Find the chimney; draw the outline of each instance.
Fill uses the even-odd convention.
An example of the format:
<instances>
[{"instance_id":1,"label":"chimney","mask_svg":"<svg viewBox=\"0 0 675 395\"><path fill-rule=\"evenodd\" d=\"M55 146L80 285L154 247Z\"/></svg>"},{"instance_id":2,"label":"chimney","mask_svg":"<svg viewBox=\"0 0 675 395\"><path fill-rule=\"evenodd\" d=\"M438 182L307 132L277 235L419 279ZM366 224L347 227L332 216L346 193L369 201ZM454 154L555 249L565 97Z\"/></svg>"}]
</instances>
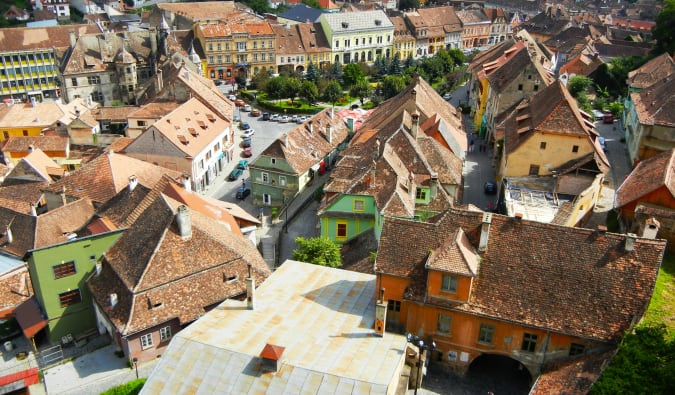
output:
<instances>
[{"instance_id":1,"label":"chimney","mask_svg":"<svg viewBox=\"0 0 675 395\"><path fill-rule=\"evenodd\" d=\"M308 126L310 134L314 133L313 132L313 121L310 119L308 122Z\"/></svg>"},{"instance_id":2,"label":"chimney","mask_svg":"<svg viewBox=\"0 0 675 395\"><path fill-rule=\"evenodd\" d=\"M283 143L286 148L290 147L289 146L289 142L288 135L287 133L285 134L284 135L284 143Z\"/></svg>"},{"instance_id":3,"label":"chimney","mask_svg":"<svg viewBox=\"0 0 675 395\"><path fill-rule=\"evenodd\" d=\"M95 270L96 276L100 275L100 274L102 270L102 264L99 260L99 262L96 262L95 266Z\"/></svg>"},{"instance_id":4,"label":"chimney","mask_svg":"<svg viewBox=\"0 0 675 395\"><path fill-rule=\"evenodd\" d=\"M10 244L13 242L13 235L10 226L12 224L10 224L6 226L5 237L6 237L6 241L5 245Z\"/></svg>"},{"instance_id":5,"label":"chimney","mask_svg":"<svg viewBox=\"0 0 675 395\"><path fill-rule=\"evenodd\" d=\"M376 162L374 159L372 165L371 170L371 174L368 187L372 189L373 188L375 188L376 170Z\"/></svg>"},{"instance_id":6,"label":"chimney","mask_svg":"<svg viewBox=\"0 0 675 395\"><path fill-rule=\"evenodd\" d=\"M35 204L31 202L30 205L30 210L31 216L36 217L37 215L36 206Z\"/></svg>"},{"instance_id":7,"label":"chimney","mask_svg":"<svg viewBox=\"0 0 675 395\"><path fill-rule=\"evenodd\" d=\"M419 121L420 115L418 111L416 110L411 116L412 119L411 134L414 139L418 139L419 127Z\"/></svg>"},{"instance_id":8,"label":"chimney","mask_svg":"<svg viewBox=\"0 0 675 395\"><path fill-rule=\"evenodd\" d=\"M634 248L637 237L638 236L633 233L628 233L627 235L626 233L625 246L625 251L630 252L634 250Z\"/></svg>"},{"instance_id":9,"label":"chimney","mask_svg":"<svg viewBox=\"0 0 675 395\"><path fill-rule=\"evenodd\" d=\"M379 292L378 298L376 302L375 319L375 333L381 337L385 334L386 320L387 304L384 299L385 288L381 288Z\"/></svg>"},{"instance_id":10,"label":"chimney","mask_svg":"<svg viewBox=\"0 0 675 395\"><path fill-rule=\"evenodd\" d=\"M186 191L191 192L191 185L190 176L186 174L183 174L181 177L183 187Z\"/></svg>"},{"instance_id":11,"label":"chimney","mask_svg":"<svg viewBox=\"0 0 675 395\"><path fill-rule=\"evenodd\" d=\"M134 190L138 183L137 177L135 175L131 175L130 177L129 175L129 182L128 184L129 192L131 192Z\"/></svg>"},{"instance_id":12,"label":"chimney","mask_svg":"<svg viewBox=\"0 0 675 395\"><path fill-rule=\"evenodd\" d=\"M110 307L111 309L115 307L118 302L118 297L116 293L112 293L109 295Z\"/></svg>"},{"instance_id":13,"label":"chimney","mask_svg":"<svg viewBox=\"0 0 675 395\"><path fill-rule=\"evenodd\" d=\"M414 180L414 177L412 172L409 173L408 182L408 191L411 198L414 202L416 195L416 188Z\"/></svg>"},{"instance_id":14,"label":"chimney","mask_svg":"<svg viewBox=\"0 0 675 395\"><path fill-rule=\"evenodd\" d=\"M514 216L515 219L519 221L521 221L523 217L523 214L519 212L516 212Z\"/></svg>"},{"instance_id":15,"label":"chimney","mask_svg":"<svg viewBox=\"0 0 675 395\"><path fill-rule=\"evenodd\" d=\"M332 134L331 125L332 124L328 123L325 129L326 139L329 144L332 144Z\"/></svg>"},{"instance_id":16,"label":"chimney","mask_svg":"<svg viewBox=\"0 0 675 395\"><path fill-rule=\"evenodd\" d=\"M489 235L490 226L492 218L492 213L488 212L484 212L483 214L481 232L479 241L478 252L484 252L487 250Z\"/></svg>"},{"instance_id":17,"label":"chimney","mask_svg":"<svg viewBox=\"0 0 675 395\"><path fill-rule=\"evenodd\" d=\"M157 57L157 38L158 40L157 33L155 27L152 27L149 29L150 33L151 53L153 57Z\"/></svg>"},{"instance_id":18,"label":"chimney","mask_svg":"<svg viewBox=\"0 0 675 395\"><path fill-rule=\"evenodd\" d=\"M283 354L285 347L283 347L267 343L261 352L260 357L262 360L262 365L261 367L264 372L279 372L280 369L284 361Z\"/></svg>"},{"instance_id":19,"label":"chimney","mask_svg":"<svg viewBox=\"0 0 675 395\"><path fill-rule=\"evenodd\" d=\"M598 225L596 229L596 231L598 234L599 235L604 235L607 231L607 227L603 225Z\"/></svg>"},{"instance_id":20,"label":"chimney","mask_svg":"<svg viewBox=\"0 0 675 395\"><path fill-rule=\"evenodd\" d=\"M32 144L28 146L28 152L30 153L34 152L35 149L34 144L33 146Z\"/></svg>"},{"instance_id":21,"label":"chimney","mask_svg":"<svg viewBox=\"0 0 675 395\"><path fill-rule=\"evenodd\" d=\"M189 81L190 79L190 74L188 70L187 69L184 73L184 78Z\"/></svg>"},{"instance_id":22,"label":"chimney","mask_svg":"<svg viewBox=\"0 0 675 395\"><path fill-rule=\"evenodd\" d=\"M70 45L71 48L74 48L76 44L76 36L74 31L69 31L69 35Z\"/></svg>"},{"instance_id":23,"label":"chimney","mask_svg":"<svg viewBox=\"0 0 675 395\"><path fill-rule=\"evenodd\" d=\"M660 223L655 218L651 217L646 220L642 234L642 237L645 238L652 239L656 239L658 232L660 228Z\"/></svg>"},{"instance_id":24,"label":"chimney","mask_svg":"<svg viewBox=\"0 0 675 395\"><path fill-rule=\"evenodd\" d=\"M62 190L60 195L61 197L62 205L66 205L67 203L66 189L65 184L63 187L62 185Z\"/></svg>"},{"instance_id":25,"label":"chimney","mask_svg":"<svg viewBox=\"0 0 675 395\"><path fill-rule=\"evenodd\" d=\"M182 240L186 241L190 239L192 235L191 223L189 209L184 205L178 206L178 212L176 215L176 219L178 226L180 235Z\"/></svg>"},{"instance_id":26,"label":"chimney","mask_svg":"<svg viewBox=\"0 0 675 395\"><path fill-rule=\"evenodd\" d=\"M255 302L254 298L255 288L255 280L252 274L252 267L250 263L248 263L248 275L246 279L246 283L247 305L247 309L251 310L255 310Z\"/></svg>"},{"instance_id":27,"label":"chimney","mask_svg":"<svg viewBox=\"0 0 675 395\"><path fill-rule=\"evenodd\" d=\"M431 173L430 192L430 198L434 199L437 195L437 191L439 182L438 175L435 171Z\"/></svg>"}]
</instances>

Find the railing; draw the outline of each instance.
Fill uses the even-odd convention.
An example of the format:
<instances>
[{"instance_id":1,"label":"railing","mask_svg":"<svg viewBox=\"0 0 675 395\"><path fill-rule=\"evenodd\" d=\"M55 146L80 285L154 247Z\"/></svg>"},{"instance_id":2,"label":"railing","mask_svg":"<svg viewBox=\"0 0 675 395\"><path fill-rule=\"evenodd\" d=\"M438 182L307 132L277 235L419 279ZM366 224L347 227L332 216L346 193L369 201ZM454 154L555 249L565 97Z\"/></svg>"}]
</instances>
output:
<instances>
[{"instance_id":1,"label":"railing","mask_svg":"<svg viewBox=\"0 0 675 395\"><path fill-rule=\"evenodd\" d=\"M42 369L57 364L61 362L63 358L63 351L61 345L56 345L43 350L38 353L39 363Z\"/></svg>"}]
</instances>

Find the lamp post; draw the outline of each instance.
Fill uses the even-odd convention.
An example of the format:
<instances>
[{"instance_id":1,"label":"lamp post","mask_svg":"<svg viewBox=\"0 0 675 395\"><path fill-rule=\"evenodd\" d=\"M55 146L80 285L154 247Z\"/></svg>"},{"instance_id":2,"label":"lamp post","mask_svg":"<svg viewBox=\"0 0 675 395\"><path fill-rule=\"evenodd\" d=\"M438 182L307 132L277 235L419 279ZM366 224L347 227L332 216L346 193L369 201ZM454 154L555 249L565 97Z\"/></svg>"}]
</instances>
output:
<instances>
[{"instance_id":1,"label":"lamp post","mask_svg":"<svg viewBox=\"0 0 675 395\"><path fill-rule=\"evenodd\" d=\"M424 350L433 351L436 347L436 343L432 341L431 344L426 344L420 337L407 333L406 337L408 342L417 345L419 350L418 350L417 373L415 383L414 394L417 395L417 391L420 383L420 373L422 362L422 355Z\"/></svg>"},{"instance_id":2,"label":"lamp post","mask_svg":"<svg viewBox=\"0 0 675 395\"><path fill-rule=\"evenodd\" d=\"M132 360L135 368L135 372L137 380L139 378L138 369L138 358L136 357L135 356Z\"/></svg>"},{"instance_id":3,"label":"lamp post","mask_svg":"<svg viewBox=\"0 0 675 395\"><path fill-rule=\"evenodd\" d=\"M287 197L285 192L284 195L284 210L285 218L284 227L285 233L288 233L288 195Z\"/></svg>"}]
</instances>

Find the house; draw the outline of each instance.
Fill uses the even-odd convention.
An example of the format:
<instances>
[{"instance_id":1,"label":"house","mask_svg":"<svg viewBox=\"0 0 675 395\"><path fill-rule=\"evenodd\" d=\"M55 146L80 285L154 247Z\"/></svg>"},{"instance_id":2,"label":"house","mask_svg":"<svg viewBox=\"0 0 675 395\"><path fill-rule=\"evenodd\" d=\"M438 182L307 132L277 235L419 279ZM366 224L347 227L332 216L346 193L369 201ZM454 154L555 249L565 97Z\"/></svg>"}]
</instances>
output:
<instances>
[{"instance_id":1,"label":"house","mask_svg":"<svg viewBox=\"0 0 675 395\"><path fill-rule=\"evenodd\" d=\"M323 13L320 18L320 24L331 48L334 63L349 64L347 63L365 62L371 65L378 57L387 58L392 57L394 26L383 10L337 13Z\"/></svg>"},{"instance_id":2,"label":"house","mask_svg":"<svg viewBox=\"0 0 675 395\"><path fill-rule=\"evenodd\" d=\"M399 216L424 221L461 200L463 183L462 172L464 153L466 149L466 136L460 126L461 120L459 111L442 99L428 83L418 77L403 92L378 106L357 132L346 149L342 152L324 188L325 193L318 212L321 225L321 236L343 244L362 234L373 232L376 240L379 236L385 215Z\"/></svg>"},{"instance_id":3,"label":"house","mask_svg":"<svg viewBox=\"0 0 675 395\"><path fill-rule=\"evenodd\" d=\"M315 178L318 174L322 174L333 165L338 153L346 144L349 134L349 130L342 120L332 114L331 109L324 109L309 120L286 133L273 142L249 165L252 201L254 205L272 206L279 208L286 205Z\"/></svg>"},{"instance_id":4,"label":"house","mask_svg":"<svg viewBox=\"0 0 675 395\"><path fill-rule=\"evenodd\" d=\"M124 133L127 137L134 138L139 136L152 125L163 117L170 113L180 106L180 103L176 101L171 101L157 100L159 101L150 102L138 107L134 107L132 111L127 111L125 119L126 128Z\"/></svg>"},{"instance_id":5,"label":"house","mask_svg":"<svg viewBox=\"0 0 675 395\"><path fill-rule=\"evenodd\" d=\"M280 24L312 23L319 22L319 18L323 11L310 7L304 4L298 4L282 13L278 16L277 21Z\"/></svg>"},{"instance_id":6,"label":"house","mask_svg":"<svg viewBox=\"0 0 675 395\"><path fill-rule=\"evenodd\" d=\"M457 16L461 22L462 32L461 36L462 44L461 48L467 51L485 49L488 45L490 36L491 20L482 8L474 6L470 6L461 10L457 11Z\"/></svg>"},{"instance_id":7,"label":"house","mask_svg":"<svg viewBox=\"0 0 675 395\"><path fill-rule=\"evenodd\" d=\"M462 24L453 6L443 6L441 7L421 8L402 13L403 17L412 34L415 39L416 45L415 58L430 56L442 49L451 49L462 48Z\"/></svg>"},{"instance_id":8,"label":"house","mask_svg":"<svg viewBox=\"0 0 675 395\"><path fill-rule=\"evenodd\" d=\"M31 0L30 2L33 9L39 8L43 8L57 15L58 18L64 20L70 20L70 0Z\"/></svg>"},{"instance_id":9,"label":"house","mask_svg":"<svg viewBox=\"0 0 675 395\"><path fill-rule=\"evenodd\" d=\"M668 151L675 146L675 92L675 75L671 75L643 90L629 94L632 104L625 120L625 137L630 160L634 165L641 161L657 155L663 152Z\"/></svg>"},{"instance_id":10,"label":"house","mask_svg":"<svg viewBox=\"0 0 675 395\"><path fill-rule=\"evenodd\" d=\"M296 72L301 72L305 71L305 66L308 62L305 58L305 51L302 44L302 40L297 28L297 24L291 25L280 25L274 24L272 28L276 37L276 43L275 54L276 58L275 62L276 66L275 73L288 73L292 74Z\"/></svg>"},{"instance_id":11,"label":"house","mask_svg":"<svg viewBox=\"0 0 675 395\"><path fill-rule=\"evenodd\" d=\"M331 47L321 27L320 23L300 23L296 25L296 29L301 40L306 56L307 68L311 62L312 63L321 69L328 67L330 65L332 57L331 54Z\"/></svg>"},{"instance_id":12,"label":"house","mask_svg":"<svg viewBox=\"0 0 675 395\"><path fill-rule=\"evenodd\" d=\"M432 223L392 217L385 219L375 264L378 286L385 289L383 298L387 304L386 324L388 328L404 330L436 343L437 347L432 358L435 363L459 372L470 372L472 363L480 359L502 361L500 369L511 365L514 372L525 367L533 380L539 375L543 363L576 359L587 354L615 349L626 331L638 322L648 307L665 249L665 240L653 240L654 233L641 236L608 233L603 229L570 228L489 213L450 209ZM554 239L557 248L549 248Z\"/></svg>"},{"instance_id":13,"label":"house","mask_svg":"<svg viewBox=\"0 0 675 395\"><path fill-rule=\"evenodd\" d=\"M616 191L616 207L619 212L619 218L630 232L641 232L656 220L659 224L658 237L669 240L669 250L675 249L675 232L673 231L675 222L675 148L640 162Z\"/></svg>"},{"instance_id":14,"label":"house","mask_svg":"<svg viewBox=\"0 0 675 395\"><path fill-rule=\"evenodd\" d=\"M524 30L516 35L515 40L507 40L474 58L469 67L471 72L470 93L469 99L473 109L474 127L478 130L478 134L491 144L502 138L495 135L495 125L501 114L525 98L530 97L554 82L555 78L551 70L552 65L547 54L540 49L536 43Z\"/></svg>"},{"instance_id":15,"label":"house","mask_svg":"<svg viewBox=\"0 0 675 395\"><path fill-rule=\"evenodd\" d=\"M520 30L527 30L532 37L536 40L543 43L568 28L573 26L571 18L566 8L562 5L547 5L546 10L521 23L518 28Z\"/></svg>"},{"instance_id":16,"label":"house","mask_svg":"<svg viewBox=\"0 0 675 395\"><path fill-rule=\"evenodd\" d=\"M172 336L226 299L240 298L247 293L247 278L254 278L260 284L269 274L269 269L253 244L242 236L236 224L230 219L215 220L208 211L188 206L170 197L177 192L163 193L171 179L163 178L131 210L122 205L127 230L104 255L96 272L86 280L94 299L94 306L99 333L107 332L127 358L142 361L153 359L163 354Z\"/></svg>"},{"instance_id":17,"label":"house","mask_svg":"<svg viewBox=\"0 0 675 395\"><path fill-rule=\"evenodd\" d=\"M58 165L40 149L38 148L32 150L28 155L20 159L6 176L6 182L2 185L25 183L42 183L49 184L58 180L65 175L64 169Z\"/></svg>"},{"instance_id":18,"label":"house","mask_svg":"<svg viewBox=\"0 0 675 395\"><path fill-rule=\"evenodd\" d=\"M7 99L30 102L32 96L38 102L46 98L57 98L61 96L61 89L58 83L61 62L72 44L71 39L78 35L90 34L99 32L97 25L68 25L48 27L24 28L5 28L0 39L0 75L7 76L0 81L0 99ZM37 71L39 78L35 78L33 73L25 73L15 67L19 63L25 64Z\"/></svg>"},{"instance_id":19,"label":"house","mask_svg":"<svg viewBox=\"0 0 675 395\"><path fill-rule=\"evenodd\" d=\"M190 177L193 190L202 193L213 183L217 175L222 172L225 164L231 157L225 158L225 153L228 148L233 146L234 134L231 118L225 118L219 113L214 111L197 98L192 98L181 105L154 123L125 148L125 154L131 157L161 166L181 173Z\"/></svg>"},{"instance_id":20,"label":"house","mask_svg":"<svg viewBox=\"0 0 675 395\"><path fill-rule=\"evenodd\" d=\"M413 58L416 54L416 38L413 36L411 31L408 27L404 18L400 16L393 16L389 18L394 26L394 45L393 52L395 57L397 54L399 59L406 60L409 58Z\"/></svg>"},{"instance_id":21,"label":"house","mask_svg":"<svg viewBox=\"0 0 675 395\"><path fill-rule=\"evenodd\" d=\"M166 174L175 179L181 179L182 173L162 167L124 155L119 154L112 151L107 152L88 162L79 169L75 171L44 188L47 207L51 210L75 199L85 198L91 200L96 207L106 202L121 190L128 186L129 177L134 176L144 185L153 185Z\"/></svg>"},{"instance_id":22,"label":"house","mask_svg":"<svg viewBox=\"0 0 675 395\"><path fill-rule=\"evenodd\" d=\"M248 14L248 17L254 18L248 7L241 3L233 2L208 1L204 2L166 3L160 3L155 5L148 16L148 24L156 26L160 23L162 19L166 19L167 24L179 30L189 30L193 29L195 24L199 25L206 24L216 21L224 21L232 18L232 14Z\"/></svg>"},{"instance_id":23,"label":"house","mask_svg":"<svg viewBox=\"0 0 675 395\"><path fill-rule=\"evenodd\" d=\"M401 380L407 351L415 356L416 352L406 346L406 336L388 332L377 335L374 329L377 320L375 295L377 286L374 275L353 272L293 261L286 261L261 285L250 293L250 301L227 300L174 337L142 389L141 394L193 392L251 393L256 392L266 394L291 393L322 394L351 393L355 394L402 393L407 390L407 380ZM200 362L187 365L191 359Z\"/></svg>"},{"instance_id":24,"label":"house","mask_svg":"<svg viewBox=\"0 0 675 395\"><path fill-rule=\"evenodd\" d=\"M485 8L484 11L491 21L490 31L490 35L488 39L488 44L490 45L502 42L513 34L510 24L507 23L507 15L502 8Z\"/></svg>"},{"instance_id":25,"label":"house","mask_svg":"<svg viewBox=\"0 0 675 395\"><path fill-rule=\"evenodd\" d=\"M99 125L101 134L111 134L117 137L126 134L136 137L138 135L130 132L131 126L128 125L128 117L140 106L118 106L110 107L100 106L92 111L92 115Z\"/></svg>"},{"instance_id":26,"label":"house","mask_svg":"<svg viewBox=\"0 0 675 395\"><path fill-rule=\"evenodd\" d=\"M27 156L36 149L40 149L42 152L59 165L66 165L63 167L68 168L68 162L70 151L70 141L68 137L64 136L17 136L8 138L2 147L2 152L6 160L15 166L22 158Z\"/></svg>"},{"instance_id":27,"label":"house","mask_svg":"<svg viewBox=\"0 0 675 395\"><path fill-rule=\"evenodd\" d=\"M626 82L631 93L638 92L653 85L662 81L675 73L675 59L669 53L664 53L652 59L635 70L629 72Z\"/></svg>"},{"instance_id":28,"label":"house","mask_svg":"<svg viewBox=\"0 0 675 395\"><path fill-rule=\"evenodd\" d=\"M546 222L553 221L558 209L562 210L565 201L573 206L559 223L577 227L591 214L600 194L605 176L608 172L610 165L597 138L593 123L588 115L580 111L576 102L559 80L527 100L522 100L497 129L503 130L504 145L497 155L500 160L497 179L505 180L505 185L520 183L520 188L507 188L504 199L508 215L520 214L529 219ZM529 203L525 196L533 197L532 190L545 197Z\"/></svg>"},{"instance_id":29,"label":"house","mask_svg":"<svg viewBox=\"0 0 675 395\"><path fill-rule=\"evenodd\" d=\"M7 10L3 15L7 20L25 21L29 20L30 16L30 12L24 9L20 9L16 6L12 4Z\"/></svg>"}]
</instances>

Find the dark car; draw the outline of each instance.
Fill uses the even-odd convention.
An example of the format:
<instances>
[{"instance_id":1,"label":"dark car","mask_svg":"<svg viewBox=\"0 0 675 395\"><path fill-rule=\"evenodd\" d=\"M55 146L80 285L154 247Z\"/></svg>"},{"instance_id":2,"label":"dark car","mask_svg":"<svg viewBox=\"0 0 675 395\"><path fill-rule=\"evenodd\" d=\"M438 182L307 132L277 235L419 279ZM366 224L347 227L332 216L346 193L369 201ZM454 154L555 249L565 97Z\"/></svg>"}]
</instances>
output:
<instances>
[{"instance_id":1,"label":"dark car","mask_svg":"<svg viewBox=\"0 0 675 395\"><path fill-rule=\"evenodd\" d=\"M262 120L265 120L266 121L270 120L270 113L268 112L263 112L262 115Z\"/></svg>"},{"instance_id":2,"label":"dark car","mask_svg":"<svg viewBox=\"0 0 675 395\"><path fill-rule=\"evenodd\" d=\"M237 190L236 194L236 198L240 200L243 200L250 195L251 191L250 188L241 187Z\"/></svg>"},{"instance_id":3,"label":"dark car","mask_svg":"<svg viewBox=\"0 0 675 395\"><path fill-rule=\"evenodd\" d=\"M232 170L228 176L228 180L230 181L234 181L238 179L243 173L243 170L239 168L236 168Z\"/></svg>"},{"instance_id":4,"label":"dark car","mask_svg":"<svg viewBox=\"0 0 675 395\"><path fill-rule=\"evenodd\" d=\"M221 80L214 80L214 84L217 86L219 86L223 84L223 81Z\"/></svg>"},{"instance_id":5,"label":"dark car","mask_svg":"<svg viewBox=\"0 0 675 395\"><path fill-rule=\"evenodd\" d=\"M242 139L242 147L245 148L251 147L251 137L246 137Z\"/></svg>"},{"instance_id":6,"label":"dark car","mask_svg":"<svg viewBox=\"0 0 675 395\"><path fill-rule=\"evenodd\" d=\"M484 184L484 193L489 194L496 194L497 192L497 185L495 182L489 181Z\"/></svg>"},{"instance_id":7,"label":"dark car","mask_svg":"<svg viewBox=\"0 0 675 395\"><path fill-rule=\"evenodd\" d=\"M240 123L240 129L244 130L251 129L251 127L249 123L245 121L244 121Z\"/></svg>"},{"instance_id":8,"label":"dark car","mask_svg":"<svg viewBox=\"0 0 675 395\"><path fill-rule=\"evenodd\" d=\"M245 170L246 169L248 165L248 161L246 160L240 160L238 164L237 163L237 168L243 170Z\"/></svg>"}]
</instances>

